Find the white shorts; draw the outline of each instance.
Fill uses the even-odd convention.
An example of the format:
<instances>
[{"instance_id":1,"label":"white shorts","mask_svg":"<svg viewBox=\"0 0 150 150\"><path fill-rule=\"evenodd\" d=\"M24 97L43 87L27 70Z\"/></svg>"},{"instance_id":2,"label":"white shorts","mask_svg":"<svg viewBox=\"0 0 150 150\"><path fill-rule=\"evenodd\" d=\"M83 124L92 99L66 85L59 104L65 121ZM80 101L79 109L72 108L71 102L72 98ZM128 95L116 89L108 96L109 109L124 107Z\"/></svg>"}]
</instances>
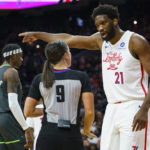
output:
<instances>
[{"instance_id":1,"label":"white shorts","mask_svg":"<svg viewBox=\"0 0 150 150\"><path fill-rule=\"evenodd\" d=\"M108 104L106 110L103 123L102 129L101 142L100 146L100 150L150 150L150 132L148 132L146 134L146 130L144 129L140 131L136 132L132 132L132 127L133 119L135 115L140 108L141 104L142 106L143 101L130 101L121 103L117 104ZM147 131L149 130L150 131L150 127L149 125Z\"/></svg>"}]
</instances>

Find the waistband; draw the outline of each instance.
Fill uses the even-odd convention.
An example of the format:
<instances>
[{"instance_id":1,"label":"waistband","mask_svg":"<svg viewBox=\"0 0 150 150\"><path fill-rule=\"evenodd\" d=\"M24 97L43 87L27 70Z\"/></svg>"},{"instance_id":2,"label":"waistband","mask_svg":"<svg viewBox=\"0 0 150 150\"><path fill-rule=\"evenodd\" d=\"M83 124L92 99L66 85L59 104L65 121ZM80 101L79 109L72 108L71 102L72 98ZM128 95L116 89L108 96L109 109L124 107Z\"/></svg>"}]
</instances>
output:
<instances>
[{"instance_id":1,"label":"waistband","mask_svg":"<svg viewBox=\"0 0 150 150\"><path fill-rule=\"evenodd\" d=\"M43 124L48 125L50 127L57 127L57 123L49 122L43 122ZM70 127L73 128L79 128L79 125L75 124L70 124Z\"/></svg>"}]
</instances>

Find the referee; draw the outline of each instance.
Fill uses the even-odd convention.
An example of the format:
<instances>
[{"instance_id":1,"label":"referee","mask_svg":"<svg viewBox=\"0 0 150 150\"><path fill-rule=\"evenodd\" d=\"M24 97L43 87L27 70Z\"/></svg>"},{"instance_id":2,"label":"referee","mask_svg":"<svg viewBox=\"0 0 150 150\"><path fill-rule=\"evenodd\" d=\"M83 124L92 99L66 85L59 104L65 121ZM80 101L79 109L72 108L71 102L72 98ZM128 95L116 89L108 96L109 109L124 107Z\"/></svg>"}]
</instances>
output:
<instances>
[{"instance_id":1,"label":"referee","mask_svg":"<svg viewBox=\"0 0 150 150\"><path fill-rule=\"evenodd\" d=\"M25 104L24 113L26 117L34 117L39 116L43 114L43 109L36 109L35 107L41 97L43 99L44 109L44 116L41 130L38 137L36 146L36 150L83 150L82 139L80 132L80 126L79 115L80 111L81 101L82 99L85 110L84 123L84 128L82 134L88 137L92 138L97 137L91 133L90 129L94 119L94 106L93 93L91 92L90 83L89 79L86 73L79 71L75 71L68 68L71 66L71 54L67 44L61 41L57 41L52 43L48 43L45 49L45 54L47 59L44 65L42 74L38 74L34 79L30 88Z\"/></svg>"}]
</instances>

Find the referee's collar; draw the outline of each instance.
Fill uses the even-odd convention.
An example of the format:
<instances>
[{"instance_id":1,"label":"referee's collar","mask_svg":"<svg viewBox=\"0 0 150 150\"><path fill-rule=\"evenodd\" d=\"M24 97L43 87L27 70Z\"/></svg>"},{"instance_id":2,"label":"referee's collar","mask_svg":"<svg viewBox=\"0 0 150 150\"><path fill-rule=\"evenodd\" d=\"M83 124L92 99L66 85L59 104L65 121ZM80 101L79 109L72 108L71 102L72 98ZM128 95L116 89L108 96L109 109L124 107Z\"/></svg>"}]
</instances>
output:
<instances>
[{"instance_id":1,"label":"referee's collar","mask_svg":"<svg viewBox=\"0 0 150 150\"><path fill-rule=\"evenodd\" d=\"M61 73L66 72L72 69L69 68L67 69L59 70L55 70L54 68L53 72L57 74L57 73Z\"/></svg>"}]
</instances>

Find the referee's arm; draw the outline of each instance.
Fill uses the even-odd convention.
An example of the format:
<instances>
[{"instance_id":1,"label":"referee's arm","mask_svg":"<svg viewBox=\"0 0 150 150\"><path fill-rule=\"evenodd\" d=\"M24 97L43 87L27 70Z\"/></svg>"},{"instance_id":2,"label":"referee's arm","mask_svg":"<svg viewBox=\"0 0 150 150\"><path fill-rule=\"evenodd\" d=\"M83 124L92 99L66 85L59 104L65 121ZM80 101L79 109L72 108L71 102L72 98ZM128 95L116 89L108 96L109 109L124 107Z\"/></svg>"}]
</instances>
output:
<instances>
[{"instance_id":1,"label":"referee's arm","mask_svg":"<svg viewBox=\"0 0 150 150\"><path fill-rule=\"evenodd\" d=\"M24 109L24 113L25 117L38 117L44 115L43 110L43 108L36 108L37 103L38 105L38 100L35 99L30 97L27 97L25 103Z\"/></svg>"},{"instance_id":2,"label":"referee's arm","mask_svg":"<svg viewBox=\"0 0 150 150\"><path fill-rule=\"evenodd\" d=\"M25 101L24 112L25 117L36 117L44 115L43 112L43 108L36 108L36 105L40 103L39 102L41 98L40 89L39 91L39 86L41 79L41 74L37 74L39 75L35 76L32 82L28 95Z\"/></svg>"},{"instance_id":3,"label":"referee's arm","mask_svg":"<svg viewBox=\"0 0 150 150\"><path fill-rule=\"evenodd\" d=\"M84 128L82 132L81 133L86 136L90 138L92 138L96 137L95 135L90 132L90 130L94 120L94 115L95 117L94 112L94 97L92 92L85 92L83 93L82 94L82 99L85 111L84 120Z\"/></svg>"}]
</instances>

